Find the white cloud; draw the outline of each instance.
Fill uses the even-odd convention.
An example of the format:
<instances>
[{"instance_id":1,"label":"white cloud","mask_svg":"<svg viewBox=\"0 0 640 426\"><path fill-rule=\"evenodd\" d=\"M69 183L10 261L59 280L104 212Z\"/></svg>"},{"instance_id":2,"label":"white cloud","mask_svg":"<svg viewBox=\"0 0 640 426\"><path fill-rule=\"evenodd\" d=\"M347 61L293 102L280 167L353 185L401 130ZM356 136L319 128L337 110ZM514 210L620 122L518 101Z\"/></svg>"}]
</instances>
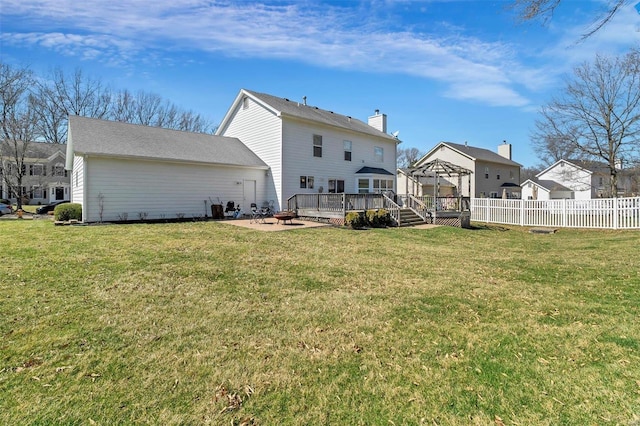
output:
<instances>
[{"instance_id":1,"label":"white cloud","mask_svg":"<svg viewBox=\"0 0 640 426\"><path fill-rule=\"evenodd\" d=\"M389 30L386 23L362 15L362 11L338 6L321 8L304 3L294 4L276 3L272 5L248 2L224 2L192 0L158 0L151 5L145 0L72 2L68 0L3 0L3 13L21 18L31 30L23 33L14 31L2 35L3 42L18 45L40 45L62 54L120 64L166 50L186 49L235 56L287 59L327 67L365 71L406 74L436 81L445 87L445 96L493 105L526 106L529 102L520 88L534 88L546 84L545 74L521 63L511 46L498 42L485 42L476 38L456 35L436 35Z\"/></svg>"}]
</instances>

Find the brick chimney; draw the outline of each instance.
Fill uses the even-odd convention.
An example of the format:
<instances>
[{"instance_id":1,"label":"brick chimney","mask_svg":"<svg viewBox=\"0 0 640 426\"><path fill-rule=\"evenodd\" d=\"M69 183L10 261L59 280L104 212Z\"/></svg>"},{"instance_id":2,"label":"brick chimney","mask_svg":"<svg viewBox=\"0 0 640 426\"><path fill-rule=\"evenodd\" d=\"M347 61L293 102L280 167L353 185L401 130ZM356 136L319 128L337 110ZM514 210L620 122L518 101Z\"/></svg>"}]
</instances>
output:
<instances>
[{"instance_id":1,"label":"brick chimney","mask_svg":"<svg viewBox=\"0 0 640 426\"><path fill-rule=\"evenodd\" d=\"M502 144L498 146L498 154L503 157L509 159L507 160L512 160L512 145L510 144L505 140Z\"/></svg>"},{"instance_id":2,"label":"brick chimney","mask_svg":"<svg viewBox=\"0 0 640 426\"><path fill-rule=\"evenodd\" d=\"M371 126L384 133L387 133L387 118L386 114L381 114L379 110L376 108L374 115L368 118L368 124Z\"/></svg>"}]
</instances>

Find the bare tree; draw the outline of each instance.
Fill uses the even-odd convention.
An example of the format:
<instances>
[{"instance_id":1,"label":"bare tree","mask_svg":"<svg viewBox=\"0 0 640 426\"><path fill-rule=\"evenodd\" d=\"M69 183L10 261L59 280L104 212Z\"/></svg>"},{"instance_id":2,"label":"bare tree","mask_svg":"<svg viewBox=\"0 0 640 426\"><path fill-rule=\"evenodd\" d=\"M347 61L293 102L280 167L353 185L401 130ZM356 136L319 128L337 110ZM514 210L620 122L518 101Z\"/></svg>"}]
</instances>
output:
<instances>
[{"instance_id":1,"label":"bare tree","mask_svg":"<svg viewBox=\"0 0 640 426\"><path fill-rule=\"evenodd\" d=\"M520 173L520 177L521 183L527 180L532 179L530 180L535 180L535 176L542 171L542 169L538 167L522 167Z\"/></svg>"},{"instance_id":2,"label":"bare tree","mask_svg":"<svg viewBox=\"0 0 640 426\"><path fill-rule=\"evenodd\" d=\"M186 111L182 110L172 103L156 94L140 91L134 95L126 89L115 94L112 107L111 116L114 120L136 124L146 125L193 132L210 133L214 131L214 126L202 116L191 111Z\"/></svg>"},{"instance_id":3,"label":"bare tree","mask_svg":"<svg viewBox=\"0 0 640 426\"><path fill-rule=\"evenodd\" d=\"M549 166L562 159L569 160L583 160L586 156L569 138L559 137L555 135L550 135L543 131L533 135L532 140L533 148L544 167Z\"/></svg>"},{"instance_id":4,"label":"bare tree","mask_svg":"<svg viewBox=\"0 0 640 426\"><path fill-rule=\"evenodd\" d=\"M410 167L420 159L424 154L418 148L412 147L405 148L398 148L397 153L397 168L405 168Z\"/></svg>"},{"instance_id":5,"label":"bare tree","mask_svg":"<svg viewBox=\"0 0 640 426\"><path fill-rule=\"evenodd\" d=\"M555 11L561 4L562 0L514 0L508 7L514 10L518 19L524 21L541 20L546 23L551 19ZM598 31L611 21L616 14L620 11L622 7L632 2L629 0L609 0L606 10L601 14L597 18L594 22L581 37L582 41Z\"/></svg>"},{"instance_id":6,"label":"bare tree","mask_svg":"<svg viewBox=\"0 0 640 426\"><path fill-rule=\"evenodd\" d=\"M573 80L568 80L562 96L553 100L541 110L541 117L536 123L537 132L534 137L537 141L558 140L573 147L587 159L604 162L609 173L609 195L616 197L617 189L617 176L622 160L634 162L640 155L640 50L636 49L621 57L613 58L597 55L593 64L585 63L574 70Z\"/></svg>"},{"instance_id":7,"label":"bare tree","mask_svg":"<svg viewBox=\"0 0 640 426\"><path fill-rule=\"evenodd\" d=\"M30 95L30 89L34 83L31 71L25 68L14 68L9 65L0 63L0 118L1 122L0 147L0 173L9 193L15 195L18 209L22 208L23 198L27 195L22 185L24 176L28 173L25 161L31 141L35 139L37 132L37 120L33 103L33 99Z\"/></svg>"},{"instance_id":8,"label":"bare tree","mask_svg":"<svg viewBox=\"0 0 640 426\"><path fill-rule=\"evenodd\" d=\"M48 79L37 85L38 90L34 97L37 105L38 123L39 132L46 142L55 143L65 143L67 135L67 120L69 115L75 115L94 118L107 118L111 110L111 91L103 85L100 80L85 76L80 69L76 69L71 75L67 75L62 69L56 68Z\"/></svg>"}]
</instances>

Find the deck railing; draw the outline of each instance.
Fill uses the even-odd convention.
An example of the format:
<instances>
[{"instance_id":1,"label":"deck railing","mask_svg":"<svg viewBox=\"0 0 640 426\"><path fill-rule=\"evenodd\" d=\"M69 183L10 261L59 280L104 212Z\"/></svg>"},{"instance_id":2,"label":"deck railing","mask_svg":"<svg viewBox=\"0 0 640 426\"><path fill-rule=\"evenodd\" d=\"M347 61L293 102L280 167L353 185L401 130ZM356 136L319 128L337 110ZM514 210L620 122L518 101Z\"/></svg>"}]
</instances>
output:
<instances>
[{"instance_id":1,"label":"deck railing","mask_svg":"<svg viewBox=\"0 0 640 426\"><path fill-rule=\"evenodd\" d=\"M471 220L482 222L506 224L525 226L591 228L616 229L640 229L640 196L630 198L599 199L587 200L526 200L477 198L471 199Z\"/></svg>"},{"instance_id":2,"label":"deck railing","mask_svg":"<svg viewBox=\"0 0 640 426\"><path fill-rule=\"evenodd\" d=\"M391 198L384 194L375 193L361 194L337 193L339 194L326 193L328 194L295 194L287 200L287 209L291 211L317 212L316 216L322 217L322 213L329 214L332 218L337 214L341 214L343 218L348 211L364 211L374 209L383 209L387 210L397 223L400 220L399 207Z\"/></svg>"}]
</instances>

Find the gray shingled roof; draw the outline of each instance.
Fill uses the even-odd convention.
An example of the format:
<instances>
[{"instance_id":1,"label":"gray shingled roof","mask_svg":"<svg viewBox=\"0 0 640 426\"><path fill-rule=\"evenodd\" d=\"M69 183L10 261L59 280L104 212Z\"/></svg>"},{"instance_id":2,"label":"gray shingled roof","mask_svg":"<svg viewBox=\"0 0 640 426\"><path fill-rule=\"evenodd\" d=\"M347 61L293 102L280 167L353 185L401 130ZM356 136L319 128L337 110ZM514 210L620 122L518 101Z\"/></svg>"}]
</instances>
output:
<instances>
[{"instance_id":1,"label":"gray shingled roof","mask_svg":"<svg viewBox=\"0 0 640 426\"><path fill-rule=\"evenodd\" d=\"M358 174L371 174L388 175L392 175L394 174L390 172L383 168L378 168L365 166L360 169L355 173Z\"/></svg>"},{"instance_id":2,"label":"gray shingled roof","mask_svg":"<svg viewBox=\"0 0 640 426\"><path fill-rule=\"evenodd\" d=\"M572 191L571 189L555 181L551 180L536 180L535 182L541 186L542 187L550 191Z\"/></svg>"},{"instance_id":3,"label":"gray shingled roof","mask_svg":"<svg viewBox=\"0 0 640 426\"><path fill-rule=\"evenodd\" d=\"M244 89L245 92L259 99L284 115L342 128L361 133L384 138L395 141L399 141L390 135L380 131L366 123L353 117L343 115L294 101L285 98L281 98L266 94L251 91Z\"/></svg>"},{"instance_id":4,"label":"gray shingled roof","mask_svg":"<svg viewBox=\"0 0 640 426\"><path fill-rule=\"evenodd\" d=\"M59 151L64 155L66 151L66 145L64 144L37 142L33 141L28 143L25 156L29 158L37 158L44 159L48 158ZM2 155L11 157L12 153L11 152L13 148L13 142L9 142L0 144L0 147L2 151ZM23 150L23 142L19 142L19 150Z\"/></svg>"},{"instance_id":5,"label":"gray shingled roof","mask_svg":"<svg viewBox=\"0 0 640 426\"><path fill-rule=\"evenodd\" d=\"M443 143L458 151L459 151L477 160L478 160L496 163L514 166L521 166L520 164L514 161L508 159L494 152L487 149L474 147L463 144L459 144L450 142L441 142Z\"/></svg>"},{"instance_id":6,"label":"gray shingled roof","mask_svg":"<svg viewBox=\"0 0 640 426\"><path fill-rule=\"evenodd\" d=\"M94 155L137 158L242 166L249 167L268 167L264 162L238 139L207 134L186 132L153 127L75 116L69 116L69 132L74 153Z\"/></svg>"}]
</instances>

